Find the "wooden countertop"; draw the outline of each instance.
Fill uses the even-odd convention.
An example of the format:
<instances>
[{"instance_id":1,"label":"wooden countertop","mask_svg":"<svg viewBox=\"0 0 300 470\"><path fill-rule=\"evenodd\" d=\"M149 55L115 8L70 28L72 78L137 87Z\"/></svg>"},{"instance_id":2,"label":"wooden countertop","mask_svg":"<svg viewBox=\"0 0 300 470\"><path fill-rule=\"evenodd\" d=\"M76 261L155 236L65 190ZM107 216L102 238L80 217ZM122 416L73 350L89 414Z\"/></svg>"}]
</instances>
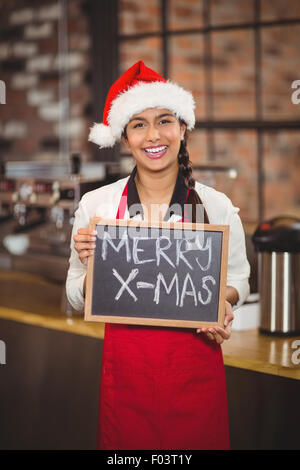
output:
<instances>
[{"instance_id":1,"label":"wooden countertop","mask_svg":"<svg viewBox=\"0 0 300 470\"><path fill-rule=\"evenodd\" d=\"M266 335L259 333L258 329L252 329L243 331L233 331L229 340L223 343L222 348L225 365L289 378L300 380L300 337L278 337ZM298 359L298 364L293 364L293 353L295 363Z\"/></svg>"},{"instance_id":2,"label":"wooden countertop","mask_svg":"<svg viewBox=\"0 0 300 470\"><path fill-rule=\"evenodd\" d=\"M224 342L222 346L224 362L225 365L293 379L300 380L300 364L294 364L292 360L293 353L296 360L300 361L300 337L291 337L287 338L268 336L260 334L257 329L242 331L233 331L230 340ZM5 307L0 307L0 318L37 326L100 339L104 338L104 323L89 323L84 321L82 316L66 317L62 315L41 315ZM296 348L292 346L295 341L299 342L295 344Z\"/></svg>"},{"instance_id":3,"label":"wooden countertop","mask_svg":"<svg viewBox=\"0 0 300 470\"><path fill-rule=\"evenodd\" d=\"M41 327L62 331L70 333L102 339L104 338L104 323L86 322L83 320L83 316L78 315L70 317L62 315L43 315L32 313L0 306L0 319L4 319Z\"/></svg>"}]
</instances>

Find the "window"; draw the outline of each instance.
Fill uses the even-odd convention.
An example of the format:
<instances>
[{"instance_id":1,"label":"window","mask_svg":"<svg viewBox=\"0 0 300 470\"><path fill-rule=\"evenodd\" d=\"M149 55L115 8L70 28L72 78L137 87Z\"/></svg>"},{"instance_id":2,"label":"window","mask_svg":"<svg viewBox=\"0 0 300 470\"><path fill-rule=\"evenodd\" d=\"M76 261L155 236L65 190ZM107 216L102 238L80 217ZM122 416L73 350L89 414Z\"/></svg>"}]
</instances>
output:
<instances>
[{"instance_id":1,"label":"window","mask_svg":"<svg viewBox=\"0 0 300 470\"><path fill-rule=\"evenodd\" d=\"M196 101L196 128L189 138L189 153L194 166L209 165L213 167L221 164L237 170L238 180L229 180L228 174L198 170L197 177L227 194L236 206L240 207L243 220L253 222L284 213L297 211L300 202L299 181L300 127L300 106L291 103L292 81L300 78L300 49L299 45L300 29L300 3L293 0L248 0L244 2L237 0L155 0L144 2L136 0L118 0L119 30L118 41L120 54L119 74L140 59L165 77L177 82L192 92Z\"/></svg>"}]
</instances>

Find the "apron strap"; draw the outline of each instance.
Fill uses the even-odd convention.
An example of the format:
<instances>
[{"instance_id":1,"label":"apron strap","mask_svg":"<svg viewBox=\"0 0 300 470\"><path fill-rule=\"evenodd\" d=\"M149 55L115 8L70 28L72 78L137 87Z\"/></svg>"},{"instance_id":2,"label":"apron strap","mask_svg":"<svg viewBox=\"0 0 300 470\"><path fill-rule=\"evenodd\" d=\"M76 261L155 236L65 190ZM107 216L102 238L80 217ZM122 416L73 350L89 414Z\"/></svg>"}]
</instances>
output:
<instances>
[{"instance_id":1,"label":"apron strap","mask_svg":"<svg viewBox=\"0 0 300 470\"><path fill-rule=\"evenodd\" d=\"M117 213L116 218L117 219L123 219L126 210L127 204L127 203L128 183L129 182L127 182L122 194L119 204Z\"/></svg>"},{"instance_id":2,"label":"apron strap","mask_svg":"<svg viewBox=\"0 0 300 470\"><path fill-rule=\"evenodd\" d=\"M210 224L207 212L205 208L199 195L198 196L199 200L199 204L203 205L204 213L204 224ZM185 207L184 220L185 222L189 222L189 220L186 213L186 209ZM187 189L187 190L186 205L188 200L189 194L189 189ZM181 219L181 223L183 220L184 219ZM196 222L199 222L197 219Z\"/></svg>"}]
</instances>

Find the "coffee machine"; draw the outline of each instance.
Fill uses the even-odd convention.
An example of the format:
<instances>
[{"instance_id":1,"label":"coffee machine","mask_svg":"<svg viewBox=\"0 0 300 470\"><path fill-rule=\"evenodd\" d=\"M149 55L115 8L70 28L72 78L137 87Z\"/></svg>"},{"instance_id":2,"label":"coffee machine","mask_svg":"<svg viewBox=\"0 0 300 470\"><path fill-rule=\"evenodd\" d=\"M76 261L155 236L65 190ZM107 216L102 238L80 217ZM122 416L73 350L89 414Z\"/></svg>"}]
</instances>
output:
<instances>
[{"instance_id":1,"label":"coffee machine","mask_svg":"<svg viewBox=\"0 0 300 470\"><path fill-rule=\"evenodd\" d=\"M5 278L7 273L22 273L35 276L41 276L51 282L61 285L62 297L62 310L71 310L65 298L65 283L68 267L68 261L70 254L70 241L75 212L83 194L120 178L120 167L118 163L94 162L82 164L79 155L72 155L70 165L56 163L52 164L33 162L9 162L1 165L0 184L0 269Z\"/></svg>"}]
</instances>

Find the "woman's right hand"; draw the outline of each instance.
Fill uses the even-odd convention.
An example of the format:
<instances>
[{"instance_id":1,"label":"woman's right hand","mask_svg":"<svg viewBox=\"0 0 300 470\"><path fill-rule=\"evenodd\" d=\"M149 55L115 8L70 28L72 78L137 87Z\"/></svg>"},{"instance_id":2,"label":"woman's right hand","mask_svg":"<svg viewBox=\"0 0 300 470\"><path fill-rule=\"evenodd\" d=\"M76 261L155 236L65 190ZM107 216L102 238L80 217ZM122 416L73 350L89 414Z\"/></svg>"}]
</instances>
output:
<instances>
[{"instance_id":1,"label":"woman's right hand","mask_svg":"<svg viewBox=\"0 0 300 470\"><path fill-rule=\"evenodd\" d=\"M96 240L96 236L97 232L90 228L80 228L77 232L73 237L74 243L74 247L78 254L80 261L85 265L87 265L88 259L89 256L93 255L96 244L95 245Z\"/></svg>"}]
</instances>

